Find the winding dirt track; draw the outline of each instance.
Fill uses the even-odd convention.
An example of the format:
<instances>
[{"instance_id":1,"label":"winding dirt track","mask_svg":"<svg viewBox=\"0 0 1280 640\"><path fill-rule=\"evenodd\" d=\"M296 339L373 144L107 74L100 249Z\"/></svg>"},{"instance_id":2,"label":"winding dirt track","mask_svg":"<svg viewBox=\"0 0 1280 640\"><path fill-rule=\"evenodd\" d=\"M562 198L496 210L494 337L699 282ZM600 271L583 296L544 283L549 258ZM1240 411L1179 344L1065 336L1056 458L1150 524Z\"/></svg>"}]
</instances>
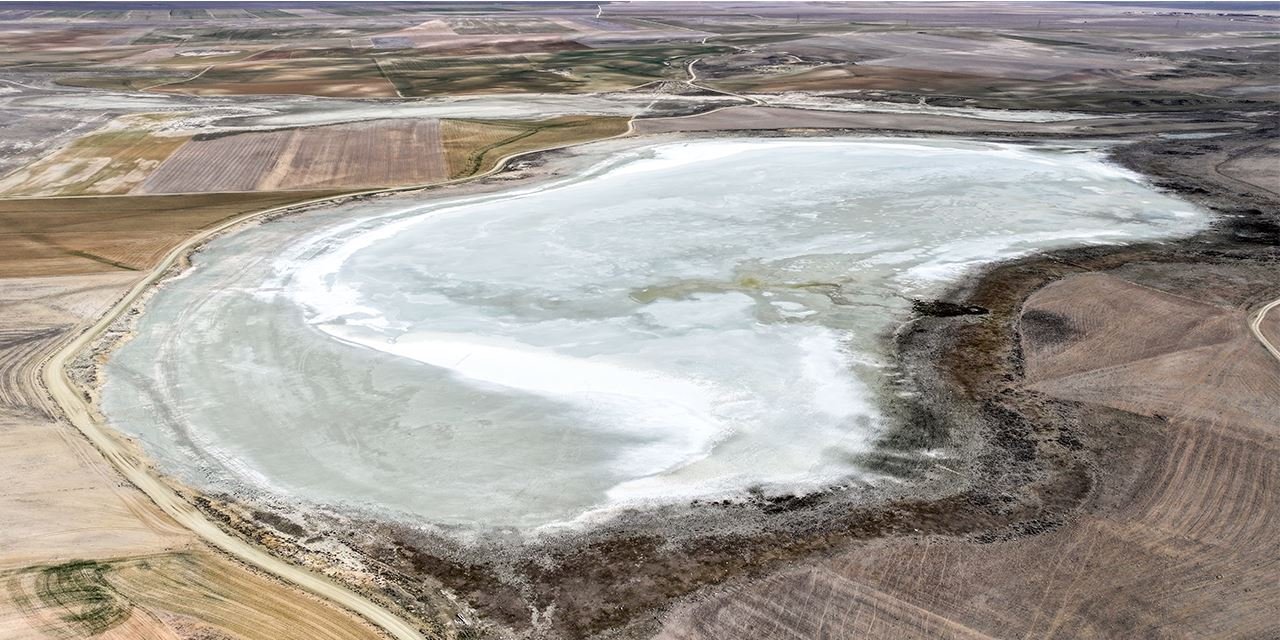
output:
<instances>
[{"instance_id":1,"label":"winding dirt track","mask_svg":"<svg viewBox=\"0 0 1280 640\"><path fill-rule=\"evenodd\" d=\"M318 574L280 559L260 548L228 533L185 500L142 462L134 457L118 438L97 419L89 402L68 375L67 367L81 351L88 348L153 285L162 280L180 258L208 239L246 221L291 209L358 196L402 192L479 180L501 171L515 158L573 146L579 143L521 152L503 157L489 171L473 176L424 185L378 189L323 197L262 210L235 217L200 232L175 247L94 324L62 347L44 362L40 374L48 393L61 408L65 416L123 475L180 524L223 551L246 563L361 615L397 640L423 640L423 636L414 625L360 594ZM614 137L629 135L625 132Z\"/></svg>"},{"instance_id":2,"label":"winding dirt track","mask_svg":"<svg viewBox=\"0 0 1280 640\"><path fill-rule=\"evenodd\" d=\"M286 562L249 543L227 533L187 502L139 461L134 459L95 417L87 401L67 375L67 366L80 351L87 348L152 285L159 281L180 257L203 241L247 219L283 210L290 207L278 207L236 218L196 234L170 251L160 263L92 326L57 351L45 362L41 375L48 392L62 409L67 420L83 433L106 458L132 483L140 489L166 513L182 525L221 550L251 565L355 612L372 622L398 640L422 640L422 636L415 627L374 602L317 574ZM326 198L308 203L333 199Z\"/></svg>"},{"instance_id":3,"label":"winding dirt track","mask_svg":"<svg viewBox=\"0 0 1280 640\"><path fill-rule=\"evenodd\" d=\"M1263 307L1251 318L1249 325L1250 330L1269 352L1280 361L1280 349L1266 337L1262 330L1261 326L1267 314L1274 308L1280 305L1280 299L1276 299Z\"/></svg>"}]
</instances>

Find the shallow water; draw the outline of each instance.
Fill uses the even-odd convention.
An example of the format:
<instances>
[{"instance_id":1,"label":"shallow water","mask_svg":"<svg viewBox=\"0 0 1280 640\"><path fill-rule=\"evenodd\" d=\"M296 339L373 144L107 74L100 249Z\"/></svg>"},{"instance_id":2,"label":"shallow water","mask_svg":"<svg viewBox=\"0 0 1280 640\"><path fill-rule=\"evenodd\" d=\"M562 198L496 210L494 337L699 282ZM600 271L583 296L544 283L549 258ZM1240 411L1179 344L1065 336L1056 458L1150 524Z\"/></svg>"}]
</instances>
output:
<instances>
[{"instance_id":1,"label":"shallow water","mask_svg":"<svg viewBox=\"0 0 1280 640\"><path fill-rule=\"evenodd\" d=\"M1193 206L1154 191L1092 150L906 139L713 140L664 144L617 155L578 178L514 193L424 204L391 200L291 218L220 239L196 258L196 268L155 295L132 340L108 363L103 407L115 427L137 436L165 469L205 489L256 488L300 500L360 508L446 525L531 528L604 512L619 505L722 495L753 487L799 489L866 476L857 463L881 427L871 390L883 380L882 336L905 314L911 297L929 295L975 264L1057 246L1138 240L1189 233L1206 222Z\"/></svg>"}]
</instances>

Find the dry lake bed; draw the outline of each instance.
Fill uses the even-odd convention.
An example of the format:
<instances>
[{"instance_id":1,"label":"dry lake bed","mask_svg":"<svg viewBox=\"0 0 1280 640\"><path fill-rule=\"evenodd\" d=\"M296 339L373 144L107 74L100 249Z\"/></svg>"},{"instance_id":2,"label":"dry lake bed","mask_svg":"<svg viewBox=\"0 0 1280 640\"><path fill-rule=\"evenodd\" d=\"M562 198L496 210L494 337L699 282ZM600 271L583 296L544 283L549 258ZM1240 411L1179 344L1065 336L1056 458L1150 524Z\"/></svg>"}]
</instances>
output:
<instances>
[{"instance_id":1,"label":"dry lake bed","mask_svg":"<svg viewBox=\"0 0 1280 640\"><path fill-rule=\"evenodd\" d=\"M977 265L1055 247L1144 241L1190 234L1208 223L1200 209L1148 187L1137 175L1105 161L1099 147L1077 144L1018 144L898 138L740 139L659 143L610 154L577 176L505 193L446 199L419 196L347 205L284 219L218 238L194 257L194 268L161 288L149 302L133 336L108 363L102 405L112 425L138 438L164 470L203 490L259 493L412 522L476 529L538 530L604 519L617 506L808 489L846 481L877 482L879 477L859 464L883 426L874 391L885 384L885 337L912 307Z\"/></svg>"}]
</instances>

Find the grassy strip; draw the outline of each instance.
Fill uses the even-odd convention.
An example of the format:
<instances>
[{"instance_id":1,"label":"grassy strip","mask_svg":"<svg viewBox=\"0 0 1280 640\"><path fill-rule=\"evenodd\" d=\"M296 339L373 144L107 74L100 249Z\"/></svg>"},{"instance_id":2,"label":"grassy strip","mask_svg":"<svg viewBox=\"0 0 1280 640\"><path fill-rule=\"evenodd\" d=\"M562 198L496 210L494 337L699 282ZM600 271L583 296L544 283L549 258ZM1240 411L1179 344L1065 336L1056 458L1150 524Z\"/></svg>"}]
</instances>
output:
<instances>
[{"instance_id":1,"label":"grassy strip","mask_svg":"<svg viewBox=\"0 0 1280 640\"><path fill-rule=\"evenodd\" d=\"M627 131L627 118L617 117L570 116L536 121L502 120L445 120L443 128L444 143L451 179L468 177L488 171L503 157L514 154L615 136Z\"/></svg>"},{"instance_id":2,"label":"grassy strip","mask_svg":"<svg viewBox=\"0 0 1280 640\"><path fill-rule=\"evenodd\" d=\"M113 590L106 580L106 575L111 569L111 565L90 561L74 561L42 569L35 582L35 593L44 606L58 610L59 619L88 636L97 635L120 624L129 617L132 608L130 602Z\"/></svg>"}]
</instances>

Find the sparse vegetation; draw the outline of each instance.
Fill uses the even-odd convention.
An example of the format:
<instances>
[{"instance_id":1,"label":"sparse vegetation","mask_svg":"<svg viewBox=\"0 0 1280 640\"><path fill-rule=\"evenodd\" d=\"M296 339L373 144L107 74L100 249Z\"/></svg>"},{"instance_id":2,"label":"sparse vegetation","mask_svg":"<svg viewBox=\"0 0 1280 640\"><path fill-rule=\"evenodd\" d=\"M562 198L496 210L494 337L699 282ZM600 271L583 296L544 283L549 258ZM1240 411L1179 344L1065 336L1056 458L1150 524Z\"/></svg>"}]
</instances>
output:
<instances>
[{"instance_id":1,"label":"sparse vegetation","mask_svg":"<svg viewBox=\"0 0 1280 640\"><path fill-rule=\"evenodd\" d=\"M1253 312L1278 294L1276 16L1260 7L1052 6L841 5L837 3L726 5L618 3L538 6L504 3L313 3L273 6L48 5L24 3L1 7L0 280L0 477L6 484L0 522L0 634L23 638L243 638L247 640L354 640L378 635L350 614L209 552L132 487L58 415L40 375L43 363L191 234L232 216L352 189L477 176L511 154L609 137L629 130L627 118L584 114L638 112L637 135L758 131L1050 138L1123 139L1114 156L1166 188L1223 213L1219 226L1192 239L1147 247L1096 246L1004 264L945 297L916 305L917 321L897 335L901 421L861 463L915 481L943 478L966 487L956 494L854 508L834 499L844 489L696 505L712 524L678 539L666 520L651 530L621 528L514 563L529 579L514 586L479 550L476 565L437 558L416 533L366 521L323 524L261 511L239 532L287 554L291 540L321 540L308 560L445 638L498 637L511 630L562 636L717 638L981 636L1000 637L1278 637L1274 487L1280 484L1272 416L1280 402L1278 370L1245 328ZM951 108L1078 112L1099 116L1046 124L892 112L885 104ZM412 126L372 133L351 123L408 105ZM798 101L785 107L752 107L709 89ZM541 99L578 115L532 120L528 106ZM492 94L531 94L509 120ZM135 195L168 162L158 188L189 195ZM1279 308L1258 330L1280 342ZM160 136L180 110L192 129ZM413 97L451 109L419 117ZM253 105L205 100L200 96L257 96ZM800 523L794 530L769 529L764 516ZM469 113L454 96L471 96L487 108ZM153 109L152 122L112 119ZM187 143L195 132L225 137ZM697 86L684 82L696 58Z\"/></svg>"},{"instance_id":2,"label":"sparse vegetation","mask_svg":"<svg viewBox=\"0 0 1280 640\"><path fill-rule=\"evenodd\" d=\"M599 139L617 135L626 131L628 119L615 117L563 117L537 121L448 120L444 122L443 133L446 156L451 178L460 178L488 171L502 158L510 155Z\"/></svg>"},{"instance_id":3,"label":"sparse vegetation","mask_svg":"<svg viewBox=\"0 0 1280 640\"><path fill-rule=\"evenodd\" d=\"M128 601L113 590L105 578L112 569L109 564L92 561L74 561L42 569L39 573L34 586L36 594L43 606L57 610L62 621L79 632L90 636L102 633L118 625L130 615L131 606Z\"/></svg>"},{"instance_id":4,"label":"sparse vegetation","mask_svg":"<svg viewBox=\"0 0 1280 640\"><path fill-rule=\"evenodd\" d=\"M102 131L79 138L63 149L0 179L0 196L60 196L98 194L103 195L127 193L137 185L168 156L186 142L187 136L159 136L144 128L122 128Z\"/></svg>"},{"instance_id":5,"label":"sparse vegetation","mask_svg":"<svg viewBox=\"0 0 1280 640\"><path fill-rule=\"evenodd\" d=\"M191 196L125 196L0 200L0 277L73 274L145 269L177 243L199 229L239 214L336 193L332 191L299 191L255 194L210 194Z\"/></svg>"}]
</instances>

